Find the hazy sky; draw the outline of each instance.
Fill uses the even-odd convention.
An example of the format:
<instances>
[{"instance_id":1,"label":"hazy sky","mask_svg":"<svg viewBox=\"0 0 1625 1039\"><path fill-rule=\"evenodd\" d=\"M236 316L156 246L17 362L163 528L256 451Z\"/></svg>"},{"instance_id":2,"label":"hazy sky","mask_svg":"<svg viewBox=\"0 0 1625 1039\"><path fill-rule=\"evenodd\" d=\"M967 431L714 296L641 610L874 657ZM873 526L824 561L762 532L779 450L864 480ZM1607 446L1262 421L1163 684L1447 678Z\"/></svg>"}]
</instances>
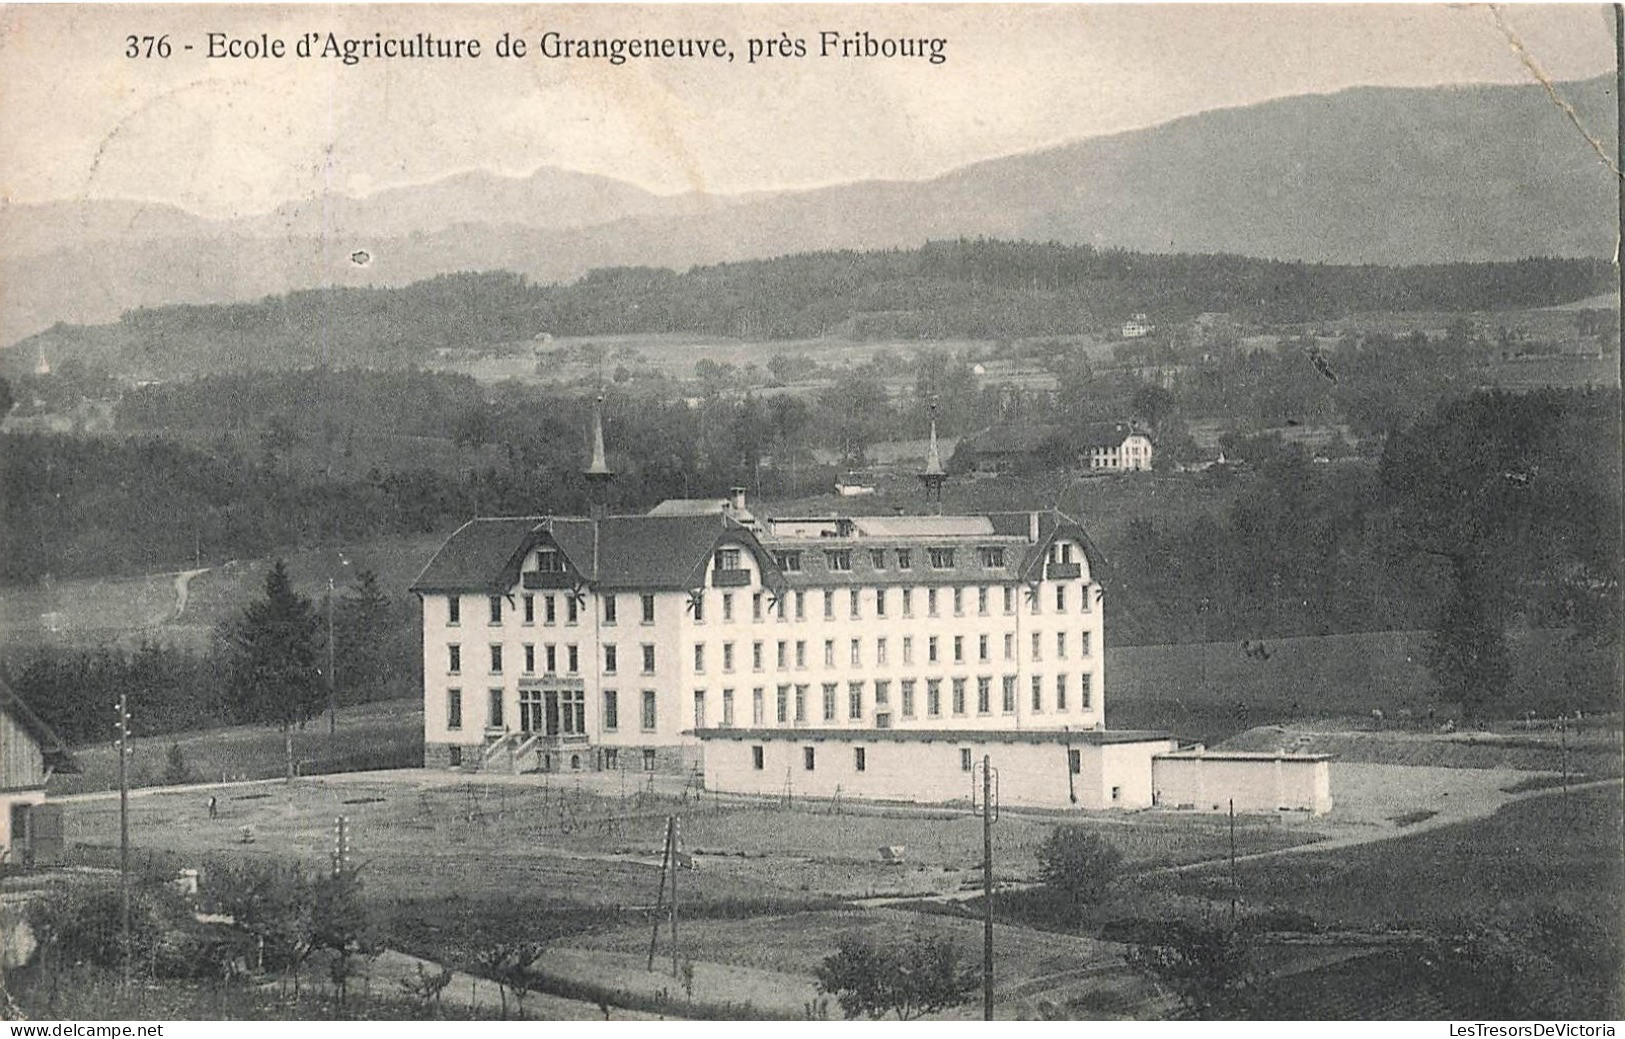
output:
<instances>
[{"instance_id":1,"label":"hazy sky","mask_svg":"<svg viewBox=\"0 0 1625 1039\"><path fill-rule=\"evenodd\" d=\"M14 201L116 196L165 201L213 215L256 212L330 189L355 194L477 167L517 175L546 164L616 176L654 190L736 192L874 178L920 178L977 160L1162 121L1199 110L1351 86L1530 81L1487 6L742 6L376 7L337 5L237 7L0 6L0 194ZM487 54L465 61L206 60L203 55L209 31L293 40L309 30L354 37L424 33L482 39ZM1603 6L1509 6L1506 22L1551 77L1591 77L1613 68L1612 18ZM947 62L816 59L746 62L749 38L803 37L814 50L820 30L945 38ZM551 60L535 56L536 41L550 29L569 37L722 36L737 54L734 62ZM126 59L125 36L168 33L176 52L167 60ZM532 55L500 60L488 51L504 30L530 41Z\"/></svg>"}]
</instances>

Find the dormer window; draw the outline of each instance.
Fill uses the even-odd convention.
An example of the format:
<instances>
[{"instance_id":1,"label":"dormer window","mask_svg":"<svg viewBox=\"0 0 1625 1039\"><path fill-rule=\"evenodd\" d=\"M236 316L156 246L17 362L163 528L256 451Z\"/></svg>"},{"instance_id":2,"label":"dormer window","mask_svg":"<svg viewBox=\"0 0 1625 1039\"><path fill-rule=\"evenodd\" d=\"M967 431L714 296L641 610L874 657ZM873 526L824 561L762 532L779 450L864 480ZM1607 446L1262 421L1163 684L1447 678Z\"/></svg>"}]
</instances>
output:
<instances>
[{"instance_id":1,"label":"dormer window","mask_svg":"<svg viewBox=\"0 0 1625 1039\"><path fill-rule=\"evenodd\" d=\"M538 551L537 556L537 571L544 573L562 573L566 570L562 555L557 549L545 548Z\"/></svg>"},{"instance_id":2,"label":"dormer window","mask_svg":"<svg viewBox=\"0 0 1625 1039\"><path fill-rule=\"evenodd\" d=\"M775 561L780 570L787 573L794 572L800 572L802 568L801 561L801 551L782 551L774 553Z\"/></svg>"},{"instance_id":3,"label":"dormer window","mask_svg":"<svg viewBox=\"0 0 1625 1039\"><path fill-rule=\"evenodd\" d=\"M1053 563L1064 565L1073 562L1072 544L1068 542L1059 542L1052 546L1051 553L1051 559Z\"/></svg>"},{"instance_id":4,"label":"dormer window","mask_svg":"<svg viewBox=\"0 0 1625 1039\"><path fill-rule=\"evenodd\" d=\"M986 546L979 549L982 567L987 568L1003 568L1005 564L1004 548L996 546Z\"/></svg>"},{"instance_id":5,"label":"dormer window","mask_svg":"<svg viewBox=\"0 0 1625 1039\"><path fill-rule=\"evenodd\" d=\"M716 570L737 570L741 568L741 550L737 548L723 548L716 553Z\"/></svg>"},{"instance_id":6,"label":"dormer window","mask_svg":"<svg viewBox=\"0 0 1625 1039\"><path fill-rule=\"evenodd\" d=\"M933 569L952 569L955 565L955 550L951 548L929 548L930 564Z\"/></svg>"},{"instance_id":7,"label":"dormer window","mask_svg":"<svg viewBox=\"0 0 1625 1039\"><path fill-rule=\"evenodd\" d=\"M870 552L873 569L882 571L886 569L886 553L884 549L871 549Z\"/></svg>"},{"instance_id":8,"label":"dormer window","mask_svg":"<svg viewBox=\"0 0 1625 1039\"><path fill-rule=\"evenodd\" d=\"M830 570L836 572L846 572L852 570L852 554L850 550L826 550L826 556Z\"/></svg>"},{"instance_id":9,"label":"dormer window","mask_svg":"<svg viewBox=\"0 0 1625 1039\"><path fill-rule=\"evenodd\" d=\"M912 554L910 549L897 549L897 566L899 570L909 570L912 566Z\"/></svg>"}]
</instances>

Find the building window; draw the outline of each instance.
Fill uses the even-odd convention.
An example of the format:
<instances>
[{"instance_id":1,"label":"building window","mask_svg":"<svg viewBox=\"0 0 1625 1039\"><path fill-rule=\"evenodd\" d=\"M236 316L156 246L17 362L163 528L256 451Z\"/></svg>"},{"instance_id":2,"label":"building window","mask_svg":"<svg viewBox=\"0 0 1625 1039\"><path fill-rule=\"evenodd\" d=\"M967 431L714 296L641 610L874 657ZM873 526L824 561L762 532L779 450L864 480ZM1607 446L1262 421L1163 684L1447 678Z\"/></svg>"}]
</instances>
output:
<instances>
[{"instance_id":1,"label":"building window","mask_svg":"<svg viewBox=\"0 0 1625 1039\"><path fill-rule=\"evenodd\" d=\"M866 748L859 747L854 749L854 767L856 772L862 772L866 770Z\"/></svg>"},{"instance_id":2,"label":"building window","mask_svg":"<svg viewBox=\"0 0 1625 1039\"><path fill-rule=\"evenodd\" d=\"M460 730L462 726L462 693L460 689L447 689L447 728L453 730Z\"/></svg>"},{"instance_id":3,"label":"building window","mask_svg":"<svg viewBox=\"0 0 1625 1039\"><path fill-rule=\"evenodd\" d=\"M807 719L806 705L808 686L804 684L797 684L794 689L795 705L795 722L804 723Z\"/></svg>"},{"instance_id":4,"label":"building window","mask_svg":"<svg viewBox=\"0 0 1625 1039\"><path fill-rule=\"evenodd\" d=\"M823 651L824 666L831 669L835 664L834 640L827 638L824 642Z\"/></svg>"},{"instance_id":5,"label":"building window","mask_svg":"<svg viewBox=\"0 0 1625 1039\"><path fill-rule=\"evenodd\" d=\"M601 760L603 770L612 771L618 770L618 749L614 748L603 748L601 751L602 756Z\"/></svg>"},{"instance_id":6,"label":"building window","mask_svg":"<svg viewBox=\"0 0 1625 1039\"><path fill-rule=\"evenodd\" d=\"M722 597L723 617L723 622L731 622L733 619L733 603L734 595L730 592L725 592Z\"/></svg>"},{"instance_id":7,"label":"building window","mask_svg":"<svg viewBox=\"0 0 1625 1039\"><path fill-rule=\"evenodd\" d=\"M1074 774L1081 774L1081 751L1077 749L1068 749L1068 760L1069 770Z\"/></svg>"},{"instance_id":8,"label":"building window","mask_svg":"<svg viewBox=\"0 0 1625 1039\"><path fill-rule=\"evenodd\" d=\"M617 597L613 594L606 594L603 599L603 620L606 625L615 625L617 622Z\"/></svg>"},{"instance_id":9,"label":"building window","mask_svg":"<svg viewBox=\"0 0 1625 1039\"><path fill-rule=\"evenodd\" d=\"M978 638L978 654L980 662L988 662L990 659L990 636L983 634Z\"/></svg>"},{"instance_id":10,"label":"building window","mask_svg":"<svg viewBox=\"0 0 1625 1039\"><path fill-rule=\"evenodd\" d=\"M851 619L861 619L861 589L849 589L849 610Z\"/></svg>"},{"instance_id":11,"label":"building window","mask_svg":"<svg viewBox=\"0 0 1625 1039\"><path fill-rule=\"evenodd\" d=\"M501 625L503 617L503 598L499 595L494 595L489 597L489 623L492 625Z\"/></svg>"},{"instance_id":12,"label":"building window","mask_svg":"<svg viewBox=\"0 0 1625 1039\"><path fill-rule=\"evenodd\" d=\"M656 768L657 753L655 749L649 748L645 748L642 752L642 766L644 771L649 772L654 772Z\"/></svg>"},{"instance_id":13,"label":"building window","mask_svg":"<svg viewBox=\"0 0 1625 1039\"><path fill-rule=\"evenodd\" d=\"M604 656L604 672L607 674L613 674L617 673L617 648L615 644L607 644L603 646Z\"/></svg>"},{"instance_id":14,"label":"building window","mask_svg":"<svg viewBox=\"0 0 1625 1039\"><path fill-rule=\"evenodd\" d=\"M522 595L523 617L523 623L529 625L534 623L534 596L529 594Z\"/></svg>"},{"instance_id":15,"label":"building window","mask_svg":"<svg viewBox=\"0 0 1625 1039\"><path fill-rule=\"evenodd\" d=\"M953 636L953 654L955 663L960 663L964 662L964 636Z\"/></svg>"},{"instance_id":16,"label":"building window","mask_svg":"<svg viewBox=\"0 0 1625 1039\"><path fill-rule=\"evenodd\" d=\"M910 666L913 662L913 636L904 636L902 642L903 663Z\"/></svg>"},{"instance_id":17,"label":"building window","mask_svg":"<svg viewBox=\"0 0 1625 1039\"><path fill-rule=\"evenodd\" d=\"M953 603L954 616L963 616L964 610L963 593L965 589L955 586L952 591Z\"/></svg>"},{"instance_id":18,"label":"building window","mask_svg":"<svg viewBox=\"0 0 1625 1039\"><path fill-rule=\"evenodd\" d=\"M731 642L725 642L723 646L723 668L724 672L732 672L734 669L734 644Z\"/></svg>"},{"instance_id":19,"label":"building window","mask_svg":"<svg viewBox=\"0 0 1625 1039\"><path fill-rule=\"evenodd\" d=\"M693 695L694 715L694 728L699 729L706 727L706 692L702 690L696 690Z\"/></svg>"},{"instance_id":20,"label":"building window","mask_svg":"<svg viewBox=\"0 0 1625 1039\"><path fill-rule=\"evenodd\" d=\"M823 617L827 620L833 620L835 612L834 607L834 600L835 594L833 590L825 590L823 593Z\"/></svg>"},{"instance_id":21,"label":"building window","mask_svg":"<svg viewBox=\"0 0 1625 1039\"><path fill-rule=\"evenodd\" d=\"M982 567L987 568L1001 568L1005 566L1004 548L994 546L992 547L982 547L979 551Z\"/></svg>"},{"instance_id":22,"label":"building window","mask_svg":"<svg viewBox=\"0 0 1625 1039\"><path fill-rule=\"evenodd\" d=\"M957 677L952 680L952 698L953 714L963 716L966 712L966 679Z\"/></svg>"},{"instance_id":23,"label":"building window","mask_svg":"<svg viewBox=\"0 0 1625 1039\"><path fill-rule=\"evenodd\" d=\"M752 666L753 670L759 672L764 670L764 643L761 641L754 641L752 645Z\"/></svg>"},{"instance_id":24,"label":"building window","mask_svg":"<svg viewBox=\"0 0 1625 1039\"><path fill-rule=\"evenodd\" d=\"M878 571L884 571L886 568L886 553L884 549L870 549L871 566Z\"/></svg>"},{"instance_id":25,"label":"building window","mask_svg":"<svg viewBox=\"0 0 1625 1039\"><path fill-rule=\"evenodd\" d=\"M525 644L523 647L524 663L524 671L527 673L534 673L535 667L535 646L531 644Z\"/></svg>"},{"instance_id":26,"label":"building window","mask_svg":"<svg viewBox=\"0 0 1625 1039\"><path fill-rule=\"evenodd\" d=\"M1031 710L1035 713L1041 713L1043 709L1042 702L1042 676L1038 675L1034 675L1031 679Z\"/></svg>"},{"instance_id":27,"label":"building window","mask_svg":"<svg viewBox=\"0 0 1625 1039\"><path fill-rule=\"evenodd\" d=\"M763 687L755 687L752 691L752 726L761 726L765 719L765 691Z\"/></svg>"},{"instance_id":28,"label":"building window","mask_svg":"<svg viewBox=\"0 0 1625 1039\"><path fill-rule=\"evenodd\" d=\"M616 731L618 727L618 693L614 690L604 690L603 695L603 728L607 731Z\"/></svg>"},{"instance_id":29,"label":"building window","mask_svg":"<svg viewBox=\"0 0 1625 1039\"><path fill-rule=\"evenodd\" d=\"M823 683L822 688L822 717L825 722L834 722L836 715L836 705L837 687L835 683Z\"/></svg>"},{"instance_id":30,"label":"building window","mask_svg":"<svg viewBox=\"0 0 1625 1039\"><path fill-rule=\"evenodd\" d=\"M849 720L860 720L863 716L863 682L850 682L848 691L849 695L848 712Z\"/></svg>"},{"instance_id":31,"label":"building window","mask_svg":"<svg viewBox=\"0 0 1625 1039\"><path fill-rule=\"evenodd\" d=\"M938 589L933 587L927 590L927 612L929 617L936 617L938 614Z\"/></svg>"},{"instance_id":32,"label":"building window","mask_svg":"<svg viewBox=\"0 0 1625 1039\"><path fill-rule=\"evenodd\" d=\"M875 683L875 704L877 708L889 706L889 680L877 680Z\"/></svg>"},{"instance_id":33,"label":"building window","mask_svg":"<svg viewBox=\"0 0 1625 1039\"><path fill-rule=\"evenodd\" d=\"M1072 546L1070 542L1061 541L1054 544L1051 550L1051 561L1056 564L1065 565L1072 562Z\"/></svg>"},{"instance_id":34,"label":"building window","mask_svg":"<svg viewBox=\"0 0 1625 1039\"><path fill-rule=\"evenodd\" d=\"M777 641L777 668L780 670L785 670L789 668L788 657L788 653L789 643L784 640Z\"/></svg>"},{"instance_id":35,"label":"building window","mask_svg":"<svg viewBox=\"0 0 1625 1039\"><path fill-rule=\"evenodd\" d=\"M693 653L694 669L695 673L704 673L705 669L705 645L702 643L696 643L693 647Z\"/></svg>"},{"instance_id":36,"label":"building window","mask_svg":"<svg viewBox=\"0 0 1625 1039\"><path fill-rule=\"evenodd\" d=\"M566 623L571 625L578 624L578 600L572 595L565 597L566 611Z\"/></svg>"},{"instance_id":37,"label":"building window","mask_svg":"<svg viewBox=\"0 0 1625 1039\"><path fill-rule=\"evenodd\" d=\"M575 644L571 644L567 646L567 671L571 674L575 674L579 672L579 647Z\"/></svg>"},{"instance_id":38,"label":"building window","mask_svg":"<svg viewBox=\"0 0 1625 1039\"><path fill-rule=\"evenodd\" d=\"M1088 657L1091 653L1091 632L1087 631L1080 632L1080 645L1079 652L1081 657Z\"/></svg>"},{"instance_id":39,"label":"building window","mask_svg":"<svg viewBox=\"0 0 1625 1039\"><path fill-rule=\"evenodd\" d=\"M979 714L991 714L991 677L977 677L977 708Z\"/></svg>"},{"instance_id":40,"label":"building window","mask_svg":"<svg viewBox=\"0 0 1625 1039\"><path fill-rule=\"evenodd\" d=\"M499 644L493 644L489 647L490 651L490 673L495 674L501 674L503 670L503 646Z\"/></svg>"},{"instance_id":41,"label":"building window","mask_svg":"<svg viewBox=\"0 0 1625 1039\"><path fill-rule=\"evenodd\" d=\"M1003 588L1003 610L1006 615L1014 614L1015 610L1015 588L1007 586Z\"/></svg>"},{"instance_id":42,"label":"building window","mask_svg":"<svg viewBox=\"0 0 1625 1039\"><path fill-rule=\"evenodd\" d=\"M786 596L776 594L773 598L772 605L774 614L777 620L782 621L786 620Z\"/></svg>"},{"instance_id":43,"label":"building window","mask_svg":"<svg viewBox=\"0 0 1625 1039\"><path fill-rule=\"evenodd\" d=\"M644 624L653 624L655 620L655 596L651 594L644 594L640 596L641 602L641 622Z\"/></svg>"},{"instance_id":44,"label":"building window","mask_svg":"<svg viewBox=\"0 0 1625 1039\"><path fill-rule=\"evenodd\" d=\"M1080 591L1081 602L1080 605L1080 612L1085 613L1091 612L1094 595L1092 595L1092 585L1084 584Z\"/></svg>"},{"instance_id":45,"label":"building window","mask_svg":"<svg viewBox=\"0 0 1625 1039\"><path fill-rule=\"evenodd\" d=\"M1042 660L1042 648L1041 633L1037 632L1033 632L1031 636L1031 660L1036 661Z\"/></svg>"},{"instance_id":46,"label":"building window","mask_svg":"<svg viewBox=\"0 0 1625 1039\"><path fill-rule=\"evenodd\" d=\"M1056 658L1059 660L1066 659L1066 632L1056 632Z\"/></svg>"},{"instance_id":47,"label":"building window","mask_svg":"<svg viewBox=\"0 0 1625 1039\"><path fill-rule=\"evenodd\" d=\"M789 720L789 707L790 685L778 685L777 690L776 717L779 724L786 724Z\"/></svg>"},{"instance_id":48,"label":"building window","mask_svg":"<svg viewBox=\"0 0 1625 1039\"><path fill-rule=\"evenodd\" d=\"M448 626L455 626L460 624L460 596L448 596L447 603L447 622Z\"/></svg>"},{"instance_id":49,"label":"building window","mask_svg":"<svg viewBox=\"0 0 1625 1039\"><path fill-rule=\"evenodd\" d=\"M1014 648L1015 640L1014 634L1006 633L1003 638L1003 656L1006 661L1014 660L1015 656Z\"/></svg>"},{"instance_id":50,"label":"building window","mask_svg":"<svg viewBox=\"0 0 1625 1039\"><path fill-rule=\"evenodd\" d=\"M1041 599L1036 586L1029 586L1027 595L1030 615L1038 616L1041 612Z\"/></svg>"},{"instance_id":51,"label":"building window","mask_svg":"<svg viewBox=\"0 0 1625 1039\"><path fill-rule=\"evenodd\" d=\"M989 590L986 586L978 587L977 594L978 614L985 617L989 611Z\"/></svg>"},{"instance_id":52,"label":"building window","mask_svg":"<svg viewBox=\"0 0 1625 1039\"><path fill-rule=\"evenodd\" d=\"M927 684L927 712L929 716L936 717L941 716L941 681L937 679L928 679Z\"/></svg>"},{"instance_id":53,"label":"building window","mask_svg":"<svg viewBox=\"0 0 1625 1039\"><path fill-rule=\"evenodd\" d=\"M545 671L548 673L557 673L557 647L553 644L545 644L544 648L545 660Z\"/></svg>"},{"instance_id":54,"label":"building window","mask_svg":"<svg viewBox=\"0 0 1625 1039\"><path fill-rule=\"evenodd\" d=\"M742 557L740 548L724 548L717 550L715 566L717 570L737 570L741 568Z\"/></svg>"},{"instance_id":55,"label":"building window","mask_svg":"<svg viewBox=\"0 0 1625 1039\"><path fill-rule=\"evenodd\" d=\"M460 767L463 762L462 752L463 748L460 746L452 746L448 748L448 766L453 767Z\"/></svg>"},{"instance_id":56,"label":"building window","mask_svg":"<svg viewBox=\"0 0 1625 1039\"><path fill-rule=\"evenodd\" d=\"M1068 709L1067 702L1067 691L1068 681L1066 675L1057 675L1055 686L1055 711L1064 712Z\"/></svg>"},{"instance_id":57,"label":"building window","mask_svg":"<svg viewBox=\"0 0 1625 1039\"><path fill-rule=\"evenodd\" d=\"M774 553L775 562L781 571L787 573L801 572L801 551L782 551Z\"/></svg>"},{"instance_id":58,"label":"building window","mask_svg":"<svg viewBox=\"0 0 1625 1039\"><path fill-rule=\"evenodd\" d=\"M906 679L901 682L900 689L902 714L906 717L913 717L915 713L916 680Z\"/></svg>"},{"instance_id":59,"label":"building window","mask_svg":"<svg viewBox=\"0 0 1625 1039\"><path fill-rule=\"evenodd\" d=\"M931 569L952 569L955 564L955 550L951 548L930 548L929 554Z\"/></svg>"},{"instance_id":60,"label":"building window","mask_svg":"<svg viewBox=\"0 0 1625 1039\"><path fill-rule=\"evenodd\" d=\"M798 622L806 619L806 592L797 590L794 594L794 610L795 618Z\"/></svg>"},{"instance_id":61,"label":"building window","mask_svg":"<svg viewBox=\"0 0 1625 1039\"><path fill-rule=\"evenodd\" d=\"M808 746L803 748L804 770L809 771L815 770L815 747Z\"/></svg>"},{"instance_id":62,"label":"building window","mask_svg":"<svg viewBox=\"0 0 1625 1039\"><path fill-rule=\"evenodd\" d=\"M876 639L876 664L883 666L888 663L888 639L883 636Z\"/></svg>"},{"instance_id":63,"label":"building window","mask_svg":"<svg viewBox=\"0 0 1625 1039\"><path fill-rule=\"evenodd\" d=\"M797 640L795 644L795 665L797 669L806 669L806 644L805 640Z\"/></svg>"},{"instance_id":64,"label":"building window","mask_svg":"<svg viewBox=\"0 0 1625 1039\"><path fill-rule=\"evenodd\" d=\"M447 648L448 650L448 672L455 674L460 673L461 667L461 662L460 645L456 644L449 644Z\"/></svg>"},{"instance_id":65,"label":"building window","mask_svg":"<svg viewBox=\"0 0 1625 1039\"><path fill-rule=\"evenodd\" d=\"M652 690L645 690L642 694L642 705L641 728L646 732L655 730L657 721L656 704L656 693Z\"/></svg>"},{"instance_id":66,"label":"building window","mask_svg":"<svg viewBox=\"0 0 1625 1039\"><path fill-rule=\"evenodd\" d=\"M752 764L754 770L763 770L765 766L764 755L764 748L760 745L751 747L752 753Z\"/></svg>"},{"instance_id":67,"label":"building window","mask_svg":"<svg viewBox=\"0 0 1625 1039\"><path fill-rule=\"evenodd\" d=\"M913 616L912 601L912 588L905 588L901 590L902 604L902 614L905 618Z\"/></svg>"},{"instance_id":68,"label":"building window","mask_svg":"<svg viewBox=\"0 0 1625 1039\"><path fill-rule=\"evenodd\" d=\"M938 642L938 636L928 636L928 663L935 663L939 661Z\"/></svg>"},{"instance_id":69,"label":"building window","mask_svg":"<svg viewBox=\"0 0 1625 1039\"><path fill-rule=\"evenodd\" d=\"M887 589L883 588L876 588L876 617L883 618L887 616L886 602L887 598Z\"/></svg>"},{"instance_id":70,"label":"building window","mask_svg":"<svg viewBox=\"0 0 1625 1039\"><path fill-rule=\"evenodd\" d=\"M544 595L544 623L550 625L555 624L557 620L556 609L556 601L554 595Z\"/></svg>"},{"instance_id":71,"label":"building window","mask_svg":"<svg viewBox=\"0 0 1625 1039\"><path fill-rule=\"evenodd\" d=\"M960 748L960 767L963 772L973 772L973 760L971 748Z\"/></svg>"},{"instance_id":72,"label":"building window","mask_svg":"<svg viewBox=\"0 0 1625 1039\"><path fill-rule=\"evenodd\" d=\"M488 689L488 728L503 728L503 690L499 688Z\"/></svg>"},{"instance_id":73,"label":"building window","mask_svg":"<svg viewBox=\"0 0 1625 1039\"><path fill-rule=\"evenodd\" d=\"M1089 673L1085 673L1081 675L1080 698L1080 709L1084 710L1088 710L1092 708L1092 675Z\"/></svg>"},{"instance_id":74,"label":"building window","mask_svg":"<svg viewBox=\"0 0 1625 1039\"><path fill-rule=\"evenodd\" d=\"M642 672L645 674L654 674L656 667L655 646L651 644L643 644L641 647L642 663Z\"/></svg>"},{"instance_id":75,"label":"building window","mask_svg":"<svg viewBox=\"0 0 1625 1039\"><path fill-rule=\"evenodd\" d=\"M1055 588L1056 596L1056 610L1057 614L1066 612L1066 587L1063 585L1059 585Z\"/></svg>"},{"instance_id":76,"label":"building window","mask_svg":"<svg viewBox=\"0 0 1625 1039\"><path fill-rule=\"evenodd\" d=\"M692 613L695 623L704 623L705 596L703 592L691 593L689 597L689 606Z\"/></svg>"},{"instance_id":77,"label":"building window","mask_svg":"<svg viewBox=\"0 0 1625 1039\"><path fill-rule=\"evenodd\" d=\"M757 592L752 594L752 620L756 622L762 621L763 617L763 593Z\"/></svg>"},{"instance_id":78,"label":"building window","mask_svg":"<svg viewBox=\"0 0 1625 1039\"><path fill-rule=\"evenodd\" d=\"M1016 712L1017 685L1017 675L1005 675L1002 681L1002 712L1007 714Z\"/></svg>"},{"instance_id":79,"label":"building window","mask_svg":"<svg viewBox=\"0 0 1625 1039\"><path fill-rule=\"evenodd\" d=\"M861 640L855 638L850 640L850 663L853 667L861 666Z\"/></svg>"},{"instance_id":80,"label":"building window","mask_svg":"<svg viewBox=\"0 0 1625 1039\"><path fill-rule=\"evenodd\" d=\"M839 550L825 550L829 570L833 572L850 572L852 568L851 551L844 549Z\"/></svg>"},{"instance_id":81,"label":"building window","mask_svg":"<svg viewBox=\"0 0 1625 1039\"><path fill-rule=\"evenodd\" d=\"M897 566L899 570L909 570L912 566L912 555L910 549L897 549Z\"/></svg>"}]
</instances>

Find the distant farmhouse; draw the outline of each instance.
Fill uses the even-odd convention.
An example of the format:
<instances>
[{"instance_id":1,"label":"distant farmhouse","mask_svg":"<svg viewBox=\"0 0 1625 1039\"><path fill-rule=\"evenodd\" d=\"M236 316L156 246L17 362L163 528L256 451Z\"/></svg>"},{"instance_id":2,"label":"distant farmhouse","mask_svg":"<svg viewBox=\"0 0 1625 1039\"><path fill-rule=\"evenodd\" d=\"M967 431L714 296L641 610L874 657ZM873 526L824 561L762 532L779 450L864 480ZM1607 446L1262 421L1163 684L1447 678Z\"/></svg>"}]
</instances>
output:
<instances>
[{"instance_id":1,"label":"distant farmhouse","mask_svg":"<svg viewBox=\"0 0 1625 1039\"><path fill-rule=\"evenodd\" d=\"M35 862L57 861L62 849L62 826L59 806L45 804L45 785L54 772L74 773L78 770L64 742L5 684L0 681L0 861Z\"/></svg>"},{"instance_id":2,"label":"distant farmhouse","mask_svg":"<svg viewBox=\"0 0 1625 1039\"><path fill-rule=\"evenodd\" d=\"M537 516L473 520L452 535L411 587L423 600L425 767L458 769L675 771L702 776L706 788L739 793L836 795L940 802L966 799L983 754L995 759L1006 803L1088 808L1146 808L1159 803L1155 763L1168 759L1180 804L1210 810L1250 784L1270 807L1320 811L1329 806L1323 760L1225 761L1223 776L1181 749L1170 733L1105 729L1104 595L1095 575L1099 556L1082 526L1057 510L941 516L942 467L933 426L922 482L928 511L918 515L756 517L739 489L728 499L668 501L641 515ZM610 477L596 412L588 476L599 502Z\"/></svg>"},{"instance_id":3,"label":"distant farmhouse","mask_svg":"<svg viewBox=\"0 0 1625 1039\"><path fill-rule=\"evenodd\" d=\"M1148 315L1144 313L1135 313L1131 319L1124 322L1120 330L1121 337L1126 340L1145 337L1155 330L1155 326L1149 323Z\"/></svg>"},{"instance_id":4,"label":"distant farmhouse","mask_svg":"<svg viewBox=\"0 0 1625 1039\"><path fill-rule=\"evenodd\" d=\"M1152 468L1154 445L1148 433L1130 423L1104 422L1076 426L1033 424L995 426L960 442L955 464L981 474L1006 474L1072 468L1098 472L1146 471Z\"/></svg>"}]
</instances>

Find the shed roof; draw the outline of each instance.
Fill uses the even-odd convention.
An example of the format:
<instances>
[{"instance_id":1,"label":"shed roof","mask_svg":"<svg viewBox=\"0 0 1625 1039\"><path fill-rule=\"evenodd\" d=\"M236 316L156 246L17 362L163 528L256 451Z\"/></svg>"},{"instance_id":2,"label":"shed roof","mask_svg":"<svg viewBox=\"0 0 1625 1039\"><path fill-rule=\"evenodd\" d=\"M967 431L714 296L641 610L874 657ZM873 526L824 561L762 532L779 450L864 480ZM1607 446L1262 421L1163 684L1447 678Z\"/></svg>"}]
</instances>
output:
<instances>
[{"instance_id":1,"label":"shed roof","mask_svg":"<svg viewBox=\"0 0 1625 1039\"><path fill-rule=\"evenodd\" d=\"M39 746L47 766L55 771L76 775L80 771L65 742L29 707L27 703L6 684L0 680L0 706Z\"/></svg>"}]
</instances>

